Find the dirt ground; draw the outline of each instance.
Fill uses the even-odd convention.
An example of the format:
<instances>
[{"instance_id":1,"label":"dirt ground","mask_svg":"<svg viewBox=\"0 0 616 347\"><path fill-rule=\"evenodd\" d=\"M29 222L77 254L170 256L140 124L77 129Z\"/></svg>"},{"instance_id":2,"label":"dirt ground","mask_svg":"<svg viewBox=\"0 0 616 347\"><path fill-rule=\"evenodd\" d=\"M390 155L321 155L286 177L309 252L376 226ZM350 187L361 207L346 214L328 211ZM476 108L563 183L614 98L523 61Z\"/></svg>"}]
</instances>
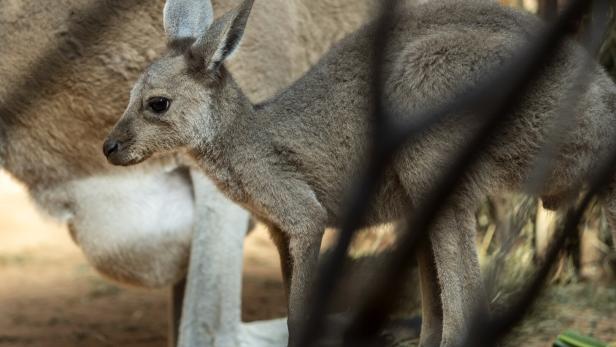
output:
<instances>
[{"instance_id":1,"label":"dirt ground","mask_svg":"<svg viewBox=\"0 0 616 347\"><path fill-rule=\"evenodd\" d=\"M38 214L21 188L0 173L0 347L40 346L44 347L153 346L165 346L167 331L167 297L169 293L165 290L150 291L119 287L100 277L88 265L63 226L57 225ZM517 329L505 346L550 346L555 336L565 329L575 329L608 342L616 341L616 287L579 284L550 289L535 310L533 316ZM267 236L262 233L255 233L248 236L245 257L243 316L247 320L275 318L285 314L277 256Z\"/></svg>"}]
</instances>

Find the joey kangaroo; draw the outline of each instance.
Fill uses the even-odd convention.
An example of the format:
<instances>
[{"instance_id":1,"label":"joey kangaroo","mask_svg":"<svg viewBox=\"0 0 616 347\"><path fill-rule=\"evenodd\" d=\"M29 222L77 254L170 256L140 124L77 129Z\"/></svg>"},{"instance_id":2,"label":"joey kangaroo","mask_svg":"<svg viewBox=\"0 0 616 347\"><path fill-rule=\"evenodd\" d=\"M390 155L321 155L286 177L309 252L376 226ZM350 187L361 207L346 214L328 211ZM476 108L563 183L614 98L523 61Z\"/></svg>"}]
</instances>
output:
<instances>
[{"instance_id":1,"label":"joey kangaroo","mask_svg":"<svg viewBox=\"0 0 616 347\"><path fill-rule=\"evenodd\" d=\"M155 153L185 148L222 192L268 225L279 249L289 304L289 344L293 347L309 289L313 280L324 227L339 225L346 182L361 170L371 134L369 114L375 103L371 91L371 53L376 24L369 24L342 40L297 82L272 99L257 105L250 103L223 63L238 46L254 1L246 0L239 8L214 21L202 21L203 34L189 38L168 35L170 49L167 54L148 68L133 88L128 106L103 146L108 160L115 165L131 165L143 161ZM421 276L423 323L420 344L424 346L453 346L464 335L473 309L484 304L474 237L474 212L478 202L487 194L520 188L546 136L548 126L557 115L558 104L573 79L584 49L568 41L524 100L510 125L495 138L445 207L426 244L417 255ZM384 53L385 104L410 121L413 114L444 101L463 88L473 88L537 34L542 25L537 17L490 2L453 0L425 3L398 12L387 28L389 44ZM477 126L458 113L427 132L401 152L388 172L366 221L368 225L401 219L421 202L437 174ZM615 145L616 117L616 87L598 65L593 67L591 86L579 94L574 126L555 160L556 166L540 196L556 205L578 181L584 180L603 155ZM611 190L607 195L608 210L612 224L616 221L616 198Z\"/></svg>"}]
</instances>

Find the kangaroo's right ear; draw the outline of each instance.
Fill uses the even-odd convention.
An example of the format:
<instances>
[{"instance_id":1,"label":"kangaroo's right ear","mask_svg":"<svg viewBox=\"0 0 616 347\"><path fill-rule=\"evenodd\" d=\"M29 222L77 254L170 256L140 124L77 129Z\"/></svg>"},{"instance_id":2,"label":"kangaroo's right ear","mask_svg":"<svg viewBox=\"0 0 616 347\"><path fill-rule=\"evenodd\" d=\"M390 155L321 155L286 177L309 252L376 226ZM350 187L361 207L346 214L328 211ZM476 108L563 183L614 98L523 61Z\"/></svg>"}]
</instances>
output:
<instances>
[{"instance_id":1,"label":"kangaroo's right ear","mask_svg":"<svg viewBox=\"0 0 616 347\"><path fill-rule=\"evenodd\" d=\"M210 0L167 0L164 7L163 19L165 33L166 31L168 45L172 46L176 44L190 40L193 41L202 36L207 30L213 22L213 8Z\"/></svg>"}]
</instances>

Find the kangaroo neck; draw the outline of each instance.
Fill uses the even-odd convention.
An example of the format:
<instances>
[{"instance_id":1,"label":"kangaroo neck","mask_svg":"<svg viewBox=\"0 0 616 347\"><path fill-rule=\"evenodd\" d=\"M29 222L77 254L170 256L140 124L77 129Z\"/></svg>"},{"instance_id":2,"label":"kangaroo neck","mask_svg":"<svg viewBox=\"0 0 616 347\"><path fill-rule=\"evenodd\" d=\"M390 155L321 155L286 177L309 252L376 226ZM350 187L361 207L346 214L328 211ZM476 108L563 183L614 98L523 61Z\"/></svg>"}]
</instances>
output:
<instances>
[{"instance_id":1,"label":"kangaroo neck","mask_svg":"<svg viewBox=\"0 0 616 347\"><path fill-rule=\"evenodd\" d=\"M229 175L229 171L233 169L234 163L238 161L236 157L241 154L246 141L251 139L255 130L252 126L256 115L254 107L226 70L223 74L227 74L221 82L223 85L214 98L215 102L211 107L212 117L217 118L211 122L217 127L212 137L203 136L191 151L192 156L199 162L202 167L214 180Z\"/></svg>"}]
</instances>

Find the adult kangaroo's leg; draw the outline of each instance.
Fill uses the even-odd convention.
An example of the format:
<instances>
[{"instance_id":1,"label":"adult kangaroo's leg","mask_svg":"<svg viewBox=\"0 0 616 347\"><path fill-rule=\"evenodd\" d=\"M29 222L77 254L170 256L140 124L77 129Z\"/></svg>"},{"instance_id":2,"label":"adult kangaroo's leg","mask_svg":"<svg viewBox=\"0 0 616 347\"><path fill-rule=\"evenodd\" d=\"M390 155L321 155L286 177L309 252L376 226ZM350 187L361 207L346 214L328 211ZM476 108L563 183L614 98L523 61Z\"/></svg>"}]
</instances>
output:
<instances>
[{"instance_id":1,"label":"adult kangaroo's leg","mask_svg":"<svg viewBox=\"0 0 616 347\"><path fill-rule=\"evenodd\" d=\"M418 248L417 255L416 254L419 268L422 311L422 321L420 337L420 347L434 347L440 345L442 333L443 316L443 312L441 300L441 293L434 256L432 249L432 242L427 240Z\"/></svg>"},{"instance_id":2,"label":"adult kangaroo's leg","mask_svg":"<svg viewBox=\"0 0 616 347\"><path fill-rule=\"evenodd\" d=\"M474 312L479 309L488 314L481 277L475 242L475 222L473 210L464 204L460 204L446 207L441 214L438 221L430 234L430 238L441 291L441 298L443 313L443 326L441 346L446 347L457 345L466 335Z\"/></svg>"},{"instance_id":3,"label":"adult kangaroo's leg","mask_svg":"<svg viewBox=\"0 0 616 347\"><path fill-rule=\"evenodd\" d=\"M225 198L204 174L196 170L190 170L195 192L196 214L187 281L178 346L182 347L205 346L236 347L240 345L242 256L244 238L249 217L246 212Z\"/></svg>"}]
</instances>

